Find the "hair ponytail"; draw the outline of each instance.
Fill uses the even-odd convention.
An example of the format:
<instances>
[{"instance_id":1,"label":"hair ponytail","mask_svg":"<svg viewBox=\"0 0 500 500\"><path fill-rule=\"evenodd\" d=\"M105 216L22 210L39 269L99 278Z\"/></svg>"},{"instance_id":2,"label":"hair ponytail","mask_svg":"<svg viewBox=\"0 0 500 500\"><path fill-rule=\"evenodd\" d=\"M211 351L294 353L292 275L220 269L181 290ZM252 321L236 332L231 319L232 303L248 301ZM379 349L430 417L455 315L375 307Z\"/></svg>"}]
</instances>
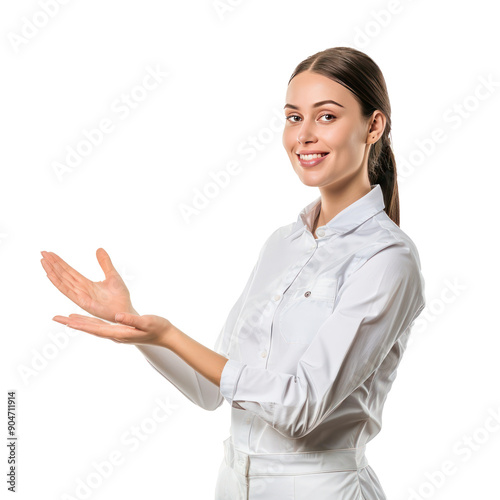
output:
<instances>
[{"instance_id":1,"label":"hair ponytail","mask_svg":"<svg viewBox=\"0 0 500 500\"><path fill-rule=\"evenodd\" d=\"M393 152L391 143L385 130L383 135L371 149L368 164L368 173L370 184L379 184L383 192L386 212L393 221L399 226L400 222L399 213L399 197L395 157Z\"/></svg>"}]
</instances>

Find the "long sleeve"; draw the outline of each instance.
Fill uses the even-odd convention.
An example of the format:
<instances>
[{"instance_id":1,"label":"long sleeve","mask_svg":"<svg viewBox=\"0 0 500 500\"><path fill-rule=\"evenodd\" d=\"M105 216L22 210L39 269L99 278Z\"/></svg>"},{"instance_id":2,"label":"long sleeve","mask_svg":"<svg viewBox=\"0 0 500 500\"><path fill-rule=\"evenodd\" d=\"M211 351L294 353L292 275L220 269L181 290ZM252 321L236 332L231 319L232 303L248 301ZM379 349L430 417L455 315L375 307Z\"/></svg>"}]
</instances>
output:
<instances>
[{"instance_id":1,"label":"long sleeve","mask_svg":"<svg viewBox=\"0 0 500 500\"><path fill-rule=\"evenodd\" d=\"M255 366L251 366L235 359L229 359L222 372L220 392L232 406L252 412L283 435L290 438L301 438L313 430L327 417L380 366L401 334L412 325L414 320L425 306L423 278L418 257L404 244L394 243L379 251L348 276L338 292L337 303L332 313L320 326L314 338L299 360L296 375L278 372Z\"/></svg>"},{"instance_id":2,"label":"long sleeve","mask_svg":"<svg viewBox=\"0 0 500 500\"><path fill-rule=\"evenodd\" d=\"M168 380L183 394L192 402L197 405L206 410L212 411L218 408L222 403L224 399L221 397L219 387L214 384L201 375L177 355L168 349L154 345L136 345L151 365L164 377Z\"/></svg>"},{"instance_id":3,"label":"long sleeve","mask_svg":"<svg viewBox=\"0 0 500 500\"><path fill-rule=\"evenodd\" d=\"M159 346L145 345L136 345L152 366L164 377L168 380L183 394L192 402L206 410L212 411L216 409L223 403L224 399L220 392L219 387L208 380L195 370L181 358L168 349ZM242 306L254 277L258 262L257 261L240 296L232 307L215 343L214 350L227 358L227 347L230 340L231 329L236 322Z\"/></svg>"}]
</instances>

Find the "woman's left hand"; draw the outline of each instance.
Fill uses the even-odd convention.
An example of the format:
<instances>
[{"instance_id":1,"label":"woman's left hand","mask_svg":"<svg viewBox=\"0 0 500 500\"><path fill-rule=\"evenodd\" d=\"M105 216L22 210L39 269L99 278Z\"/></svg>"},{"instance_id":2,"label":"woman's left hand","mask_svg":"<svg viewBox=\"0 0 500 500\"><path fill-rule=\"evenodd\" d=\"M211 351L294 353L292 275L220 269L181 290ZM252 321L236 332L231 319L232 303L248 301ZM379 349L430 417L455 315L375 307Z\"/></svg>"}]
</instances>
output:
<instances>
[{"instance_id":1,"label":"woman's left hand","mask_svg":"<svg viewBox=\"0 0 500 500\"><path fill-rule=\"evenodd\" d=\"M69 317L59 316L53 316L53 320L69 327L89 333L99 337L106 338L118 343L156 345L166 346L166 340L174 327L171 322L164 318L154 315L145 315L141 316L128 313L122 313L124 318L119 320L115 317L117 324L109 323L98 318L76 314L70 314Z\"/></svg>"}]
</instances>

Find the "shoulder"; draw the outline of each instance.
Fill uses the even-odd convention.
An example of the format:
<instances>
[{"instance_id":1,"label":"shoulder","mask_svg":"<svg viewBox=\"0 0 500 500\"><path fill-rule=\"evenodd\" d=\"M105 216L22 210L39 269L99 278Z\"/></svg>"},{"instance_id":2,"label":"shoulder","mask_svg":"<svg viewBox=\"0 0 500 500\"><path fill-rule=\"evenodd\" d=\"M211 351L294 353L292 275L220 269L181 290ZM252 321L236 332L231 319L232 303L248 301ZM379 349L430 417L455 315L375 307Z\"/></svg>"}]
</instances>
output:
<instances>
[{"instance_id":1,"label":"shoulder","mask_svg":"<svg viewBox=\"0 0 500 500\"><path fill-rule=\"evenodd\" d=\"M365 231L372 236L366 238L371 241L358 252L355 259L356 264L342 279L340 284L339 293L353 294L361 300L367 298L372 302L378 297L386 301L410 308L417 313L421 311L425 305L425 280L422 273L418 251L415 244L411 238L386 215L369 223L370 227L360 228L360 233Z\"/></svg>"},{"instance_id":2,"label":"shoulder","mask_svg":"<svg viewBox=\"0 0 500 500\"><path fill-rule=\"evenodd\" d=\"M418 250L416 245L410 236L387 215L383 210L367 222L359 227L358 236L362 238L365 237L367 244L364 249L366 260L384 250L383 254L387 259L392 258L405 260L404 257L413 259L420 268L420 259Z\"/></svg>"},{"instance_id":3,"label":"shoulder","mask_svg":"<svg viewBox=\"0 0 500 500\"><path fill-rule=\"evenodd\" d=\"M364 242L357 247L348 271L344 277L345 280L355 276L368 276L373 279L377 278L389 282L414 281L424 288L424 280L421 270L420 256L416 245L409 235L390 219L391 218L383 211L360 226L352 235L353 238ZM351 235L346 235L347 241Z\"/></svg>"}]
</instances>

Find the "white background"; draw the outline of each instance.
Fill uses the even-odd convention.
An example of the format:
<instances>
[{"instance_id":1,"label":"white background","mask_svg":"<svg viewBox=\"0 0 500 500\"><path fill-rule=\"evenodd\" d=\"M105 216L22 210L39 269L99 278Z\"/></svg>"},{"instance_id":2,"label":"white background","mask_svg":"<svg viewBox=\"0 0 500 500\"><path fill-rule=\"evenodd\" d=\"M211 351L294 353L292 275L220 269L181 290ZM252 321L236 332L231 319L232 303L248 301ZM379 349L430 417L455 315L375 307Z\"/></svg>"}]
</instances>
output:
<instances>
[{"instance_id":1,"label":"white background","mask_svg":"<svg viewBox=\"0 0 500 500\"><path fill-rule=\"evenodd\" d=\"M227 315L245 283L265 239L277 227L295 221L299 211L320 193L298 181L281 142L281 121L288 79L297 64L309 55L329 47L347 45L366 52L379 64L386 79L392 106L393 135L400 189L401 227L417 243L426 280L427 307L416 326L385 408L383 428L366 452L390 500L492 498L497 486L500 415L498 352L498 156L500 80L498 18L486 0L465 4L450 1L264 2L185 2L96 0L57 2L46 0L52 14L44 20L42 1L20 0L1 4L1 108L0 293L2 328L2 425L6 426L7 390L17 390L18 499L77 499L77 485L97 475L93 465L120 451L124 460L87 496L93 499L212 498L224 440L229 434L230 412L227 402L213 413L192 404L152 368L136 348L66 329L50 319L55 315L85 314L51 284L40 263L40 250L53 251L94 282L104 279L94 252L105 247L131 291L134 306L142 314L161 314L201 343L212 347ZM58 177L54 164L65 162L68 147L75 148L105 117L115 125L78 165ZM192 205L195 192L209 189L213 174L224 170L230 161L242 168L197 214L185 219L181 207ZM149 68L167 73L156 88L141 94L138 88ZM151 421L158 398L177 406L163 423ZM122 438L143 424L148 432L135 451ZM115 109L123 93L140 97L126 116ZM442 129L444 141L431 143L435 129ZM2 471L7 472L7 448L2 446Z\"/></svg>"}]
</instances>

